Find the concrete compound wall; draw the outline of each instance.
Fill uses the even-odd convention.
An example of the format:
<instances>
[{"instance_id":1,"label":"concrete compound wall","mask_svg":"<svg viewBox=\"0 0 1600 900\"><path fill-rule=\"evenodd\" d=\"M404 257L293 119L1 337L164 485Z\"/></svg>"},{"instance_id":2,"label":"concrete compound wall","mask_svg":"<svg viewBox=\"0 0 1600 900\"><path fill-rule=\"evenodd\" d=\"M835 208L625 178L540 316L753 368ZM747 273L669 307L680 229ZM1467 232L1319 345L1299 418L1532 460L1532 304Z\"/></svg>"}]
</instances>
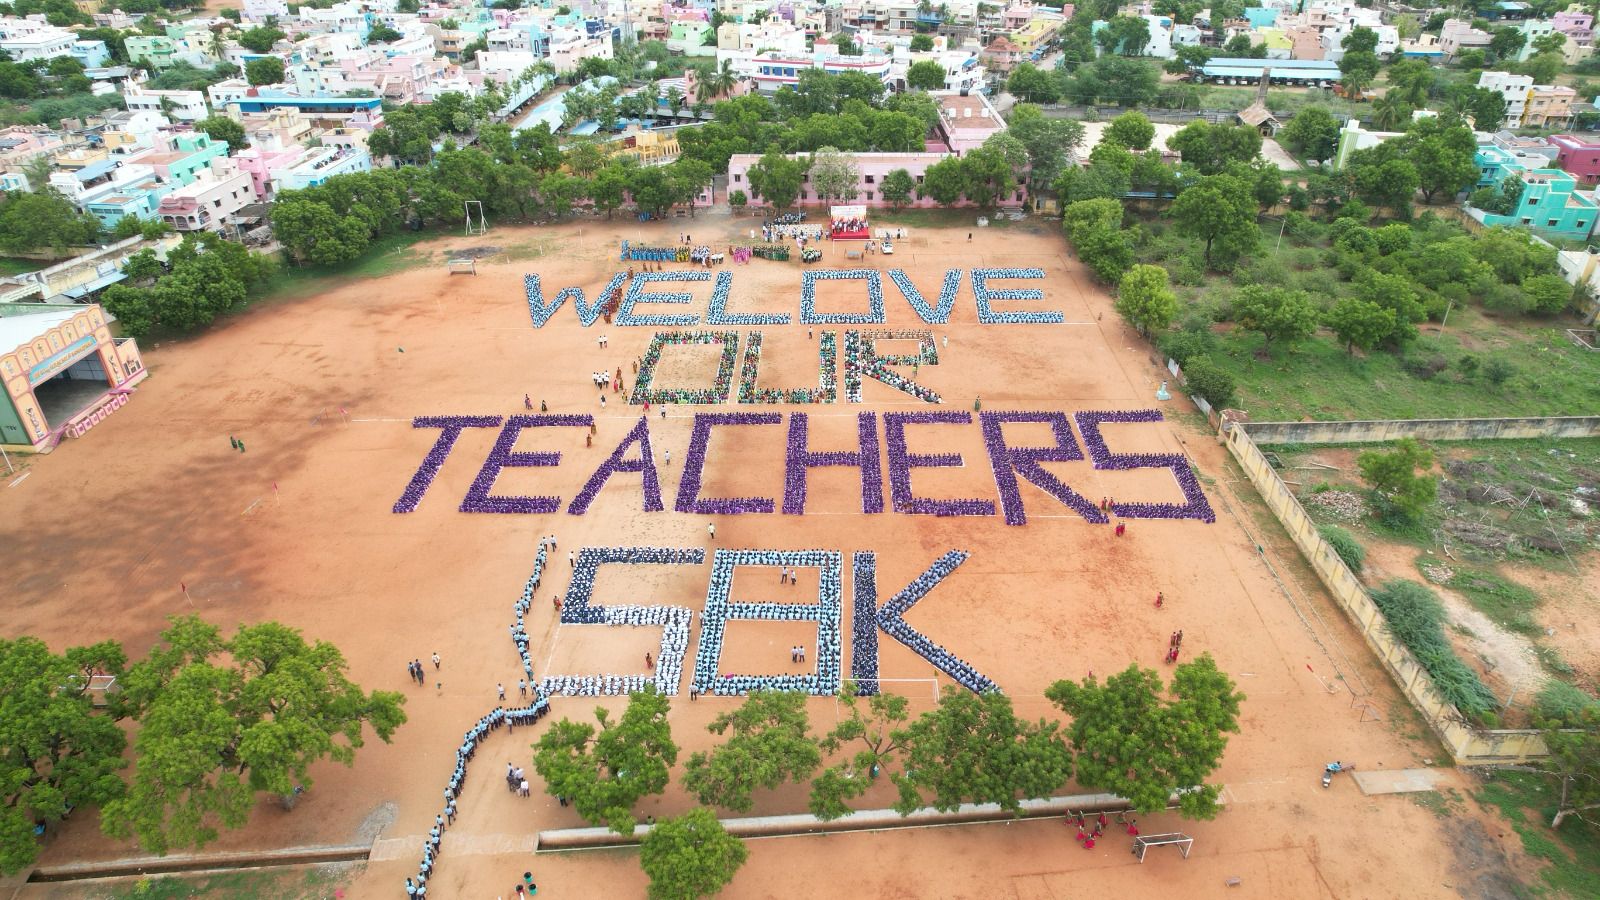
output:
<instances>
[{"instance_id":1,"label":"concrete compound wall","mask_svg":"<svg viewBox=\"0 0 1600 900\"><path fill-rule=\"evenodd\" d=\"M1488 730L1471 727L1458 710L1438 693L1425 670L1409 650L1390 634L1384 617L1360 582L1321 534L1290 489L1285 485L1257 446L1257 439L1265 443L1345 443L1387 441L1405 437L1455 439L1593 436L1600 431L1600 418L1505 419L1236 424L1223 435L1227 447L1334 598L1360 630L1366 642L1459 765L1523 763L1549 754L1540 732L1529 730Z\"/></svg>"},{"instance_id":2,"label":"concrete compound wall","mask_svg":"<svg viewBox=\"0 0 1600 900\"><path fill-rule=\"evenodd\" d=\"M1249 423L1244 426L1257 445L1285 444L1339 444L1387 442L1409 437L1427 440L1459 440L1600 437L1600 416L1581 417L1546 417L1467 419Z\"/></svg>"}]
</instances>

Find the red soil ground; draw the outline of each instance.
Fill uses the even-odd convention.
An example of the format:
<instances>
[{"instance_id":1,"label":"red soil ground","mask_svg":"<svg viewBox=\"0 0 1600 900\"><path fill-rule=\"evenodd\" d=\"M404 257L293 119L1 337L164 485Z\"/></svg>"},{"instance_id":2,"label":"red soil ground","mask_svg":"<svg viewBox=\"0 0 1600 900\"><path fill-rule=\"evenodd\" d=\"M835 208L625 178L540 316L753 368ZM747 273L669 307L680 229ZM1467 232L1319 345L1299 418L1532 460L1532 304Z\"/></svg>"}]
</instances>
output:
<instances>
[{"instance_id":1,"label":"red soil ground","mask_svg":"<svg viewBox=\"0 0 1600 900\"><path fill-rule=\"evenodd\" d=\"M35 462L29 480L0 492L8 534L3 596L6 634L36 634L58 647L116 637L141 654L171 615L196 612L225 626L276 618L343 647L359 684L406 691L410 719L391 746L371 741L351 768L325 764L293 813L264 801L246 829L224 835L218 849L355 843L393 812L379 856L345 896L393 898L415 866L463 730L494 704L493 686L519 674L506 627L540 535L557 533L561 546L705 546L707 517L671 513L692 422L687 407L651 419L669 512L641 513L636 476L615 477L586 516L466 515L455 510L494 439L492 430L467 430L415 514L389 511L438 432L409 427L417 414L518 414L525 391L557 412L596 413L600 435L588 450L578 429L541 429L520 444L564 453L559 468L505 470L496 492L574 495L639 414L611 400L602 412L589 373L630 367L654 329L578 326L569 304L542 330L529 327L522 274L539 272L547 290L579 283L593 293L615 269L618 239L671 241L674 225L724 245L749 226L724 217L653 226L593 223L444 241L443 247L529 244L545 251L534 261L479 263L479 277L448 277L439 265L345 285L316 297L259 306L191 340L145 348L152 377L127 407L90 434ZM1013 528L1000 519L861 514L854 470L812 470L808 515L720 517L717 546L877 551L881 601L952 547L973 557L910 614L910 622L997 680L1025 716L1054 715L1042 692L1054 680L1160 663L1170 631L1184 629L1187 655L1210 651L1249 697L1220 772L1228 808L1212 823L1146 816L1144 832L1185 831L1197 838L1190 860L1165 849L1138 866L1120 834L1085 853L1059 821L758 841L726 896L961 897L1393 897L1492 896L1505 861L1474 816L1441 818L1403 797L1364 798L1347 779L1323 791L1319 769L1335 757L1373 768L1410 768L1433 756L1384 675L1270 532L1221 448L1190 420L1109 429L1114 448L1190 452L1203 475L1219 523L1135 521L1120 541L1025 484L1029 523ZM944 394L947 409L1073 409L1154 407L1193 416L1183 399L1158 405L1152 394L1163 376L1053 230L1015 226L981 231L917 229L892 258L867 257L864 266L901 267L930 295L947 267L1042 266L1047 307L1064 311L1066 326L980 326L965 282L936 367L921 367L919 380ZM526 868L549 897L641 896L645 882L632 850L532 856L524 850L536 830L582 824L542 794L522 800L503 792L497 773L508 759L526 766L539 728L494 736L479 754L429 896L503 897ZM539 670L638 672L653 636L557 623L543 596L529 623ZM782 496L782 427L716 435L703 494ZM912 450L961 452L965 468L917 471L914 484L924 497L996 497L977 425L913 428ZM604 570L596 600L703 606L707 566ZM801 264L758 261L734 270L733 310L798 312ZM1179 492L1162 472L1104 473L1081 461L1049 466L1088 498L1176 500ZM730 629L724 670L790 672L786 648L805 637L782 626L739 623ZM855 412L932 408L869 380L863 404L789 408L813 415L813 446L852 447ZM762 385L816 384L816 344L795 324L765 328ZM85 815L46 849L45 862L137 855L137 848L101 837ZM940 679L919 657L883 637L882 670L925 710ZM734 700L676 701L673 729L686 754L711 742L703 726ZM410 686L403 663L439 651L441 688ZM757 814L803 811L801 788L759 796ZM666 797L641 803L641 814L670 815L689 806L675 782ZM885 278L890 328L920 325ZM824 286L818 309L843 309L863 294ZM595 701L556 698L554 715L587 719ZM1385 721L1360 723L1349 685L1369 697ZM740 576L741 594L787 597L787 589ZM835 721L835 701L815 698L809 708L819 730ZM1464 873L1453 851L1470 837L1481 868ZM565 588L566 563L557 557L540 595ZM702 313L711 285L690 285ZM823 265L846 265L835 247Z\"/></svg>"}]
</instances>

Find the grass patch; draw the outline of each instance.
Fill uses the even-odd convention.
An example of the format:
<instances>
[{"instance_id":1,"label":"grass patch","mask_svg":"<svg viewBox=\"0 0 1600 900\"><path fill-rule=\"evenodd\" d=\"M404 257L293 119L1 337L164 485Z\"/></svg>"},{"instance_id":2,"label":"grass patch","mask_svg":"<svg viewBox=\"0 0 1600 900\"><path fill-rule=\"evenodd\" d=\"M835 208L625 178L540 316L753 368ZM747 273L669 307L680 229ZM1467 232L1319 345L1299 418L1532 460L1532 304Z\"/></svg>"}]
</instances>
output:
<instances>
[{"instance_id":1,"label":"grass patch","mask_svg":"<svg viewBox=\"0 0 1600 900\"><path fill-rule=\"evenodd\" d=\"M1546 886L1557 895L1575 898L1600 897L1600 830L1574 817L1569 817L1558 831L1553 831L1544 825L1554 816L1556 795L1547 781L1531 773L1501 772L1480 789L1476 796L1480 803L1496 808L1520 836L1525 853L1550 864L1541 874Z\"/></svg>"},{"instance_id":2,"label":"grass patch","mask_svg":"<svg viewBox=\"0 0 1600 900\"><path fill-rule=\"evenodd\" d=\"M341 267L294 266L288 263L282 264L265 285L257 298L253 298L252 303L304 297L335 288L350 279L382 277L427 263L434 254L413 250L415 244L444 236L440 231L404 231L385 236L373 242L369 250L360 259Z\"/></svg>"},{"instance_id":3,"label":"grass patch","mask_svg":"<svg viewBox=\"0 0 1600 900\"><path fill-rule=\"evenodd\" d=\"M1461 794L1453 789L1447 789L1443 791L1425 791L1412 793L1408 795L1415 804L1430 811L1436 816L1442 818L1456 814L1464 809L1464 802Z\"/></svg>"},{"instance_id":4,"label":"grass patch","mask_svg":"<svg viewBox=\"0 0 1600 900\"><path fill-rule=\"evenodd\" d=\"M243 871L191 876L168 876L142 879L121 885L110 895L110 900L179 900L183 898L232 898L249 897L255 900L320 900L332 896L334 887L349 884L365 866L347 866L312 866L301 869Z\"/></svg>"},{"instance_id":5,"label":"grass patch","mask_svg":"<svg viewBox=\"0 0 1600 900\"><path fill-rule=\"evenodd\" d=\"M1540 602L1539 596L1530 589L1514 583L1490 571L1456 568L1446 587L1462 595L1478 610L1504 628L1523 635L1532 636L1541 634L1542 630L1532 617Z\"/></svg>"},{"instance_id":6,"label":"grass patch","mask_svg":"<svg viewBox=\"0 0 1600 900\"><path fill-rule=\"evenodd\" d=\"M15 276L30 273L47 267L52 264L51 261L16 257L0 257L0 276Z\"/></svg>"}]
</instances>

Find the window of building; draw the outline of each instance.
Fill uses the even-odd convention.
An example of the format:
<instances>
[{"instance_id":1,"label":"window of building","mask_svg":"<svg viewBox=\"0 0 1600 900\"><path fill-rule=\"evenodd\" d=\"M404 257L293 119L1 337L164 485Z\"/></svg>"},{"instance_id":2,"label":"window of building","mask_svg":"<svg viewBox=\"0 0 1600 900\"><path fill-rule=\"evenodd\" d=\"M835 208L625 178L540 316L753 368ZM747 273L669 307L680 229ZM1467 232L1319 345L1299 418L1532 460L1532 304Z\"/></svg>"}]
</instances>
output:
<instances>
[{"instance_id":1,"label":"window of building","mask_svg":"<svg viewBox=\"0 0 1600 900\"><path fill-rule=\"evenodd\" d=\"M742 181L742 174L733 174L733 181L737 183Z\"/></svg>"},{"instance_id":2,"label":"window of building","mask_svg":"<svg viewBox=\"0 0 1600 900\"><path fill-rule=\"evenodd\" d=\"M870 184L875 184L875 176L870 174L865 176L865 183Z\"/></svg>"},{"instance_id":3,"label":"window of building","mask_svg":"<svg viewBox=\"0 0 1600 900\"><path fill-rule=\"evenodd\" d=\"M1550 219L1547 223L1547 227L1556 227L1558 223L1558 219Z\"/></svg>"},{"instance_id":4,"label":"window of building","mask_svg":"<svg viewBox=\"0 0 1600 900\"><path fill-rule=\"evenodd\" d=\"M1531 217L1523 217L1520 222L1525 225L1531 225Z\"/></svg>"},{"instance_id":5,"label":"window of building","mask_svg":"<svg viewBox=\"0 0 1600 900\"><path fill-rule=\"evenodd\" d=\"M916 184L923 184L924 175L916 175Z\"/></svg>"}]
</instances>

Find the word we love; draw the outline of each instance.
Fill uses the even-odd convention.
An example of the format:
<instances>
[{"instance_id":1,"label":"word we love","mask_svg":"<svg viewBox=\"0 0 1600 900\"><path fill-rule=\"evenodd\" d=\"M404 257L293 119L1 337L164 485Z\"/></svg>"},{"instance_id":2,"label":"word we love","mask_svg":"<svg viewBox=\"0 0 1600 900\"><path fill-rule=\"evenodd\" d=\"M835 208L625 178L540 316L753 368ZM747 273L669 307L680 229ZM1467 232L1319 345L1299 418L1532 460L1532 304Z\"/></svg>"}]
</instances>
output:
<instances>
[{"instance_id":1,"label":"word we love","mask_svg":"<svg viewBox=\"0 0 1600 900\"><path fill-rule=\"evenodd\" d=\"M524 284L532 325L541 329L570 298L582 327L592 326L613 303L617 304L613 323L620 326L674 327L790 324L789 313L729 313L733 280L732 271L690 270L636 273L625 292L621 289L627 273L617 271L591 302L582 286L563 287L546 302L540 275L525 274ZM809 325L866 325L887 322L882 272L870 269L839 270L807 270L802 273L798 322ZM997 288L989 282L1004 280L1043 280L1046 274L1039 268L971 269L970 282L980 324L1058 324L1065 321L1060 311L996 310L995 302L1043 300L1043 291L1036 288ZM950 269L944 274L936 303L930 303L902 269L886 272L903 299L924 323L947 324L962 282L962 269ZM867 311L860 313L827 313L816 311L816 286L819 281L861 281L866 293ZM705 318L695 313L645 314L635 310L642 305L689 305L696 299L688 292L651 291L652 284L714 282Z\"/></svg>"},{"instance_id":2,"label":"word we love","mask_svg":"<svg viewBox=\"0 0 1600 900\"><path fill-rule=\"evenodd\" d=\"M1123 518L1216 520L1188 460L1179 454L1113 452L1100 431L1105 423L1160 423L1159 409L1109 411L985 411L975 416L965 411L883 412L881 441L877 413L858 412L856 449L820 451L810 449L808 415L789 413L783 468L783 514L805 514L808 472L815 467L846 466L859 470L862 514L884 513L883 474L886 462L893 513L947 516L1003 516L1008 525L1023 525L1027 519L1018 479L1036 486L1090 523L1107 524L1108 513L1073 489L1041 463L1085 460L1098 470L1168 469L1185 497L1183 503L1117 501L1109 512ZM525 430L592 426L593 415L562 415L424 416L413 419L414 429L439 429L439 435L393 507L395 514L415 511L466 428L500 428L500 433L458 508L461 512L513 514L586 513L613 476L635 472L643 511L665 511L648 418L643 415L569 502L558 496L505 496L492 493L500 473L507 468L560 466L561 452L513 450ZM916 496L912 484L913 469L961 467L965 463L960 453L915 453L908 450L907 430L914 427L971 426L977 418L999 499L935 499ZM783 425L784 415L774 413L702 413L694 415L691 439L674 505L675 512L705 515L772 514L779 509L777 497L712 498L700 496L713 430ZM1005 423L1049 424L1053 440L1047 446L1014 446L1002 430ZM1074 437L1073 421L1084 443Z\"/></svg>"}]
</instances>

